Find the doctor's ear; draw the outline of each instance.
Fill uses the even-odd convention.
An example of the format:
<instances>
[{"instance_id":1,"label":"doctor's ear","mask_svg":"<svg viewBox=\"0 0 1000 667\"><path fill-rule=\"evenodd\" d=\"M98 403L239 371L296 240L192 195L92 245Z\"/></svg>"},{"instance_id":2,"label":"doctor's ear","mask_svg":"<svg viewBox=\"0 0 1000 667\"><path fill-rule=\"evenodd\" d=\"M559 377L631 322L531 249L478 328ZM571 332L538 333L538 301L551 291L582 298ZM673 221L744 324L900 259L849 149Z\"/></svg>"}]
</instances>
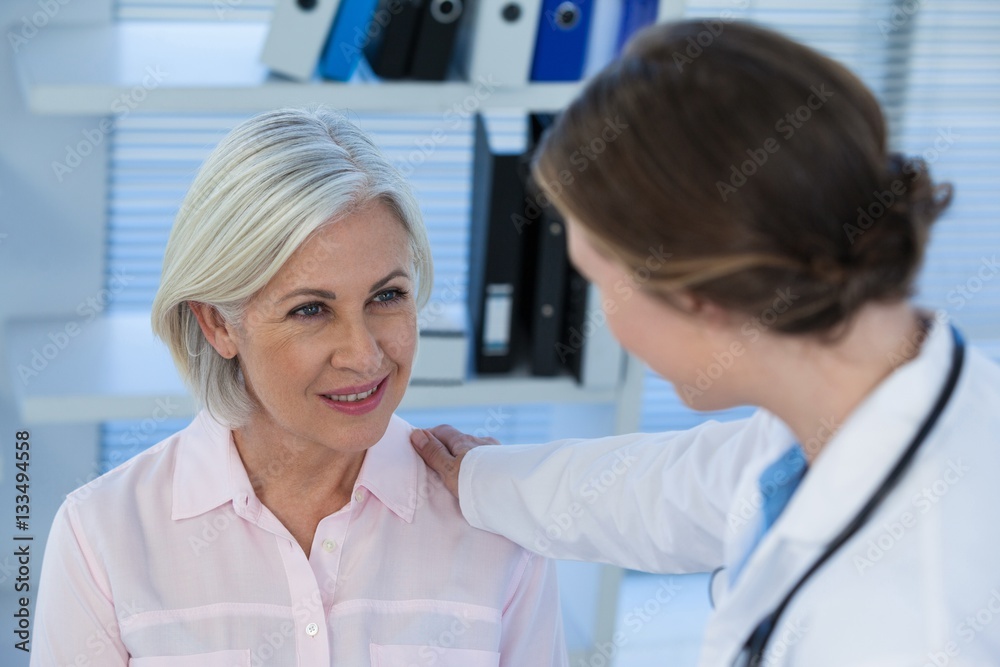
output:
<instances>
[{"instance_id":1,"label":"doctor's ear","mask_svg":"<svg viewBox=\"0 0 1000 667\"><path fill-rule=\"evenodd\" d=\"M195 316L206 339L221 356L227 359L235 357L238 351L235 340L235 328L228 324L214 306L202 302L188 301L187 305Z\"/></svg>"},{"instance_id":2,"label":"doctor's ear","mask_svg":"<svg viewBox=\"0 0 1000 667\"><path fill-rule=\"evenodd\" d=\"M693 320L697 321L702 327L717 329L731 327L734 323L733 313L705 297L684 289L680 289L660 294L661 298L674 308L682 312Z\"/></svg>"}]
</instances>

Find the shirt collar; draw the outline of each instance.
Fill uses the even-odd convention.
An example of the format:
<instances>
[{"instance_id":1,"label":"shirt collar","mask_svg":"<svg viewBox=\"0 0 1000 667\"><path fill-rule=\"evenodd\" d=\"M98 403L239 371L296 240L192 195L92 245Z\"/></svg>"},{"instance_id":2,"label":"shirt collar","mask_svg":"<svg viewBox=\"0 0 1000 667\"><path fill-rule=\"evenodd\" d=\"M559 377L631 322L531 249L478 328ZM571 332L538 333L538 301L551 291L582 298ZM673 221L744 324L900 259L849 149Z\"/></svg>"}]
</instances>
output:
<instances>
[{"instance_id":1,"label":"shirt collar","mask_svg":"<svg viewBox=\"0 0 1000 667\"><path fill-rule=\"evenodd\" d=\"M951 366L953 342L946 314L937 313L917 357L893 371L850 415L811 466L781 518L774 526L774 532L789 538L814 543L824 543L834 538L871 497L914 436L939 395Z\"/></svg>"},{"instance_id":2,"label":"shirt collar","mask_svg":"<svg viewBox=\"0 0 1000 667\"><path fill-rule=\"evenodd\" d=\"M232 437L231 430L203 408L191 424L180 432L173 479L172 519L177 520L198 516L232 500L236 508L260 515L260 505ZM394 414L382 438L368 449L356 482L351 502L358 502L358 487L366 489L402 520L411 523L421 498L426 495L427 471L422 461L410 445L409 436L414 428Z\"/></svg>"}]
</instances>

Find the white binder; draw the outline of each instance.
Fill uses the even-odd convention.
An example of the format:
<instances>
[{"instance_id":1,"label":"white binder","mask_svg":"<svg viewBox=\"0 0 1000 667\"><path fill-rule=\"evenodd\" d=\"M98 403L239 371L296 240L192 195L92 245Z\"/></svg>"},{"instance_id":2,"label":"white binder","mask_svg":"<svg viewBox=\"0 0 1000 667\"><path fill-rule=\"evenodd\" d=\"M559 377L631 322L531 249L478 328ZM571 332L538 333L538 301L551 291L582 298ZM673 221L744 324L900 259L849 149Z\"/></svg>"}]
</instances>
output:
<instances>
[{"instance_id":1,"label":"white binder","mask_svg":"<svg viewBox=\"0 0 1000 667\"><path fill-rule=\"evenodd\" d=\"M523 85L529 81L533 54L541 13L542 0L480 0L471 4L471 12L462 28L456 47L456 57L460 72L472 83L486 80L502 86Z\"/></svg>"},{"instance_id":2,"label":"white binder","mask_svg":"<svg viewBox=\"0 0 1000 667\"><path fill-rule=\"evenodd\" d=\"M601 70L617 56L617 41L622 19L623 9L623 0L593 0L593 11L592 20L585 59L583 78L588 79Z\"/></svg>"},{"instance_id":3,"label":"white binder","mask_svg":"<svg viewBox=\"0 0 1000 667\"><path fill-rule=\"evenodd\" d=\"M270 27L260 60L273 71L303 81L311 79L330 31L341 0L276 0Z\"/></svg>"}]
</instances>

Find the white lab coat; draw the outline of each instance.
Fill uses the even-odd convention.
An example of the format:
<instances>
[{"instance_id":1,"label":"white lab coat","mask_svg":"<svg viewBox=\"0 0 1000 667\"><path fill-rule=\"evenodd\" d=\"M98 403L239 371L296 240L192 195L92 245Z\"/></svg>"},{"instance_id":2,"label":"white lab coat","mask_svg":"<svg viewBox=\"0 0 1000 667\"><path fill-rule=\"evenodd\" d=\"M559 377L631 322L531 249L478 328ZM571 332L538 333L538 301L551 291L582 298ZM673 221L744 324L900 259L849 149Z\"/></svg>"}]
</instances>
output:
<instances>
[{"instance_id":1,"label":"white lab coat","mask_svg":"<svg viewBox=\"0 0 1000 667\"><path fill-rule=\"evenodd\" d=\"M1000 523L992 513L1000 506L1000 367L970 347L959 382L949 403L900 484L861 530L804 585L788 605L769 643L764 664L815 667L1000 665ZM794 436L776 416L762 410L748 419L731 423L710 422L685 432L629 435L535 445L476 448L464 458L459 483L462 512L472 525L497 533L549 557L603 562L658 573L706 572L736 563L759 524L759 473L794 442ZM874 492L907 445L938 396L950 368L953 344L949 327L938 319L916 359L896 369L851 415L812 466L781 516L754 551L733 587L722 570L713 580L714 609L707 624L699 665L729 666L758 622L767 615Z\"/></svg>"}]
</instances>

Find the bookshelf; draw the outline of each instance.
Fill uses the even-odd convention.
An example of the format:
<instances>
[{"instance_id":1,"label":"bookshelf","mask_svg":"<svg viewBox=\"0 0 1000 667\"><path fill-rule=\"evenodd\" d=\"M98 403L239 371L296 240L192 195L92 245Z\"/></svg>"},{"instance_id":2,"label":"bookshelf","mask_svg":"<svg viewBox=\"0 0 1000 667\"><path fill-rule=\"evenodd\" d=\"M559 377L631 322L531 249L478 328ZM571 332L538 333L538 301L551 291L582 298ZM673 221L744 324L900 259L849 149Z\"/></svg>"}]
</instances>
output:
<instances>
[{"instance_id":1,"label":"bookshelf","mask_svg":"<svg viewBox=\"0 0 1000 667\"><path fill-rule=\"evenodd\" d=\"M27 108L36 114L121 116L135 110L146 112L253 112L280 107L319 104L369 111L447 112L467 100L474 100L477 110L521 108L535 112L562 108L580 91L580 82L531 84L517 87L496 87L477 82L365 81L361 72L348 82L322 81L296 82L271 74L258 60L268 29L267 23L203 23L133 21L103 25L51 26L21 48L15 59ZM70 58L67 54L87 54L86 58Z\"/></svg>"},{"instance_id":2,"label":"bookshelf","mask_svg":"<svg viewBox=\"0 0 1000 667\"><path fill-rule=\"evenodd\" d=\"M273 75L258 61L269 25L259 22L228 22L129 21L113 23L49 25L15 53L17 74L27 108L38 115L117 116L139 109L145 112L254 112L284 106L320 104L370 111L446 112L472 96L480 110L520 108L529 111L551 111L563 108L581 89L580 82L532 83L524 86L492 88L485 97L480 82L365 81L361 75L346 83L315 80L302 84ZM659 0L658 21L683 16L685 0Z\"/></svg>"}]
</instances>

